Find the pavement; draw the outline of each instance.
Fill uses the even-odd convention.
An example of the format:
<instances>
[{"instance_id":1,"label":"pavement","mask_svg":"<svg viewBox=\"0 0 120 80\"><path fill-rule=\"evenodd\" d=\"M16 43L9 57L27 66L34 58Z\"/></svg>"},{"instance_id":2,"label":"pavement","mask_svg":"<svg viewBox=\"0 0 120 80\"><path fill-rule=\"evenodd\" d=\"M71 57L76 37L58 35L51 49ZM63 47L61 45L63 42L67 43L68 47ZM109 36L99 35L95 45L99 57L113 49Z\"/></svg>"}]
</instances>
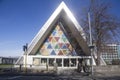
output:
<instances>
[{"instance_id":1,"label":"pavement","mask_svg":"<svg viewBox=\"0 0 120 80\"><path fill-rule=\"evenodd\" d=\"M1 77L0 80L93 80L89 77L81 76L9 76L5 77Z\"/></svg>"},{"instance_id":2,"label":"pavement","mask_svg":"<svg viewBox=\"0 0 120 80\"><path fill-rule=\"evenodd\" d=\"M10 76L6 75L2 76L0 74L0 80L120 80L120 74L116 73L117 74L111 73L106 73L108 74L104 73L94 73L94 75L92 76L85 73L79 73L81 74L73 75L47 75L49 74L45 75L47 74L42 75L44 74L40 75L30 75L32 74L26 75L8 75Z\"/></svg>"},{"instance_id":3,"label":"pavement","mask_svg":"<svg viewBox=\"0 0 120 80\"><path fill-rule=\"evenodd\" d=\"M75 71L64 71L64 75L63 73L61 74L57 74L54 72L49 72L51 73L46 72L42 73L44 72L40 73L33 73L27 72L27 74L22 72L21 73L17 72L13 72L9 73L8 72L2 73L0 73L0 80L120 80L120 72L101 72L103 73L98 72L100 73L96 72L96 73L94 72L92 76L90 73L79 73Z\"/></svg>"},{"instance_id":4,"label":"pavement","mask_svg":"<svg viewBox=\"0 0 120 80\"><path fill-rule=\"evenodd\" d=\"M0 80L120 80L120 77L98 77L94 78L96 77L92 78L87 76L58 76L54 77L50 76L17 76L9 77L11 76L7 77L3 77L1 78L0 76Z\"/></svg>"}]
</instances>

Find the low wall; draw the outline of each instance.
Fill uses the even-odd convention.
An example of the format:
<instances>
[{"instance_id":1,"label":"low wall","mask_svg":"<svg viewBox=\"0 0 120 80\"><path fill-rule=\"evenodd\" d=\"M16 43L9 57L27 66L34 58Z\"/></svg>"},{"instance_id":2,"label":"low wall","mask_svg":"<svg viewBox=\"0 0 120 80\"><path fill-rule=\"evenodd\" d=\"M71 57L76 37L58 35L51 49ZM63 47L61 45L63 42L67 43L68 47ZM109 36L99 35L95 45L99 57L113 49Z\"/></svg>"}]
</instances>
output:
<instances>
[{"instance_id":1,"label":"low wall","mask_svg":"<svg viewBox=\"0 0 120 80\"><path fill-rule=\"evenodd\" d=\"M108 65L104 66L94 66L93 68L94 72L120 72L120 65Z\"/></svg>"}]
</instances>

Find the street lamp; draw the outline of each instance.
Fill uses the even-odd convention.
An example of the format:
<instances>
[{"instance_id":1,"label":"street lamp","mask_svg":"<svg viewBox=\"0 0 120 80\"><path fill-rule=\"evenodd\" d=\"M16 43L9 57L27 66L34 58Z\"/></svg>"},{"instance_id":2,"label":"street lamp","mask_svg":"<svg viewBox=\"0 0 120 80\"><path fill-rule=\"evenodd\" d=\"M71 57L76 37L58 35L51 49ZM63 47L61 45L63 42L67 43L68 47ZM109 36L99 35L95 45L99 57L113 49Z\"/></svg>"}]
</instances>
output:
<instances>
[{"instance_id":1,"label":"street lamp","mask_svg":"<svg viewBox=\"0 0 120 80\"><path fill-rule=\"evenodd\" d=\"M25 60L25 72L27 72L27 53L26 53L28 48L28 44L26 43L27 44L23 46L23 50L25 53L25 58L24 56Z\"/></svg>"},{"instance_id":2,"label":"street lamp","mask_svg":"<svg viewBox=\"0 0 120 80\"><path fill-rule=\"evenodd\" d=\"M88 16L89 28L90 40L89 45L91 56L91 75L93 75L93 59L92 61L93 57L93 49L94 47L92 41L92 33L91 26L90 17L90 13L88 13Z\"/></svg>"}]
</instances>

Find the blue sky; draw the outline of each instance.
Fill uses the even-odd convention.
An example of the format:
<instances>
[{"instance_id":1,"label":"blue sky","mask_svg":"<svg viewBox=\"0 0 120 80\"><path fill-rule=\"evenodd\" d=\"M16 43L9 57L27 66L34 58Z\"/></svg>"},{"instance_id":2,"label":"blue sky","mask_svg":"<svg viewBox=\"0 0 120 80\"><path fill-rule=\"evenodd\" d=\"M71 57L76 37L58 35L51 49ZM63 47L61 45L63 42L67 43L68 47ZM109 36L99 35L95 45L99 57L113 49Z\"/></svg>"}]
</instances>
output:
<instances>
[{"instance_id":1,"label":"blue sky","mask_svg":"<svg viewBox=\"0 0 120 80\"><path fill-rule=\"evenodd\" d=\"M19 56L23 54L22 47L24 44L28 43L32 42L31 41L37 33L42 26L47 20L53 12L58 6L61 2L62 1L64 1L69 8L73 13L76 18L79 19L81 16L83 8L87 5L88 5L89 1L90 0L0 0L0 56ZM120 0L105 0L108 2L113 5L110 12L115 15L115 16L120 17L120 8L119 3L120 5Z\"/></svg>"}]
</instances>

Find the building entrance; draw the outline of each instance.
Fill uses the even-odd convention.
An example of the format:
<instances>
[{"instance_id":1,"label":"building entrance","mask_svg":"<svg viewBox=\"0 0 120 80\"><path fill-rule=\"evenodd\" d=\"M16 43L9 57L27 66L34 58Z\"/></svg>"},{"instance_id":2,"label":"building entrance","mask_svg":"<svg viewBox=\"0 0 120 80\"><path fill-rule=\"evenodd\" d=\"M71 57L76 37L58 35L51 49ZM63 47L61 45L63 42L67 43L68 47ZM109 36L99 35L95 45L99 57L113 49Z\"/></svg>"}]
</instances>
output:
<instances>
[{"instance_id":1,"label":"building entrance","mask_svg":"<svg viewBox=\"0 0 120 80\"><path fill-rule=\"evenodd\" d=\"M89 57L83 56L84 57L78 56L32 56L33 60L33 65L34 67L38 67L42 69L43 65L45 67L43 68L53 69L55 63L56 65L57 63L57 68L61 68L65 69L66 67L66 69L70 68L77 69L78 65L79 62L80 64L82 59L83 61L83 57L85 59L86 57L86 59L91 57L87 56Z\"/></svg>"}]
</instances>

